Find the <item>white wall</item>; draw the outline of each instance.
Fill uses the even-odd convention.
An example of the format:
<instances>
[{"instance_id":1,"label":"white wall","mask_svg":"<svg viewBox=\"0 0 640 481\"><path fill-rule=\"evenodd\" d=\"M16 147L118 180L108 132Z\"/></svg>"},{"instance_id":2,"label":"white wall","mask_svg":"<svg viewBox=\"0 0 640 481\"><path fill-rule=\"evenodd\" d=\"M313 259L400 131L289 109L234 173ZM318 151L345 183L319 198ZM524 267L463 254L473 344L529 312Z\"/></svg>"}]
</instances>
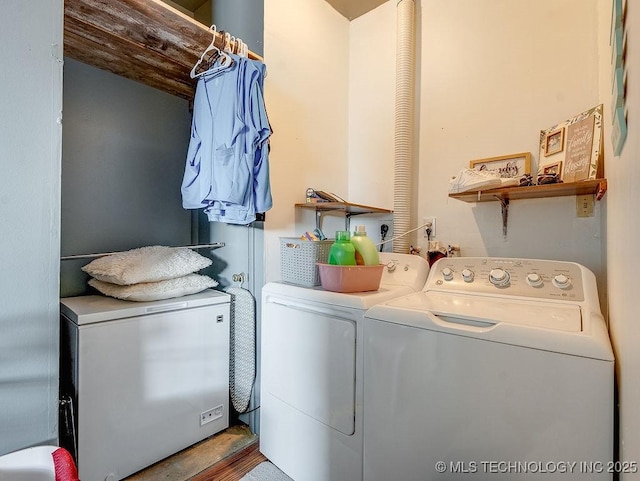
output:
<instances>
[{"instance_id":1,"label":"white wall","mask_svg":"<svg viewBox=\"0 0 640 481\"><path fill-rule=\"evenodd\" d=\"M539 131L571 117L600 103L598 88L597 13L596 0L546 0L535 2L514 2L510 0L494 0L487 2L456 0L443 5L439 2L422 2L422 63L421 80L419 216L433 215L437 217L438 238L445 242L460 244L463 255L512 256L572 260L585 264L598 274L602 274L599 203L594 218L576 218L574 197L511 202L507 238L502 235L500 207L497 203L469 204L447 198L448 179L471 160L527 151L532 153L535 172L538 159Z\"/></svg>"},{"instance_id":2,"label":"white wall","mask_svg":"<svg viewBox=\"0 0 640 481\"><path fill-rule=\"evenodd\" d=\"M617 360L617 371L619 390L620 439L620 459L640 462L640 349L640 325L638 321L638 287L633 275L640 269L640 256L637 249L640 244L640 225L638 213L640 201L640 139L638 128L640 121L640 88L637 79L640 74L640 10L637 2L627 1L626 27L627 31L626 61L627 77L626 103L628 110L627 122L629 129L627 141L619 157L609 156L610 161L605 164L605 172L609 185L606 201L607 219L606 253L609 303L609 318L611 335ZM611 3L605 0L600 10L603 23L601 30L605 36L601 65L603 77L609 82L611 77L610 54L608 46L609 23L611 11ZM605 114L610 113L608 108L611 92L608 85L603 85L602 94L605 105ZM621 475L622 480L640 479L640 473ZM606 134L606 143L610 150L610 135Z\"/></svg>"},{"instance_id":3,"label":"white wall","mask_svg":"<svg viewBox=\"0 0 640 481\"><path fill-rule=\"evenodd\" d=\"M62 50L63 0L43 0L31 2L8 0L3 3L0 36L3 46L0 50L2 97L2 111L0 115L0 168L2 183L0 190L0 263L3 275L0 281L0 454L37 444L57 441L58 361L58 312L61 136L62 86Z\"/></svg>"},{"instance_id":4,"label":"white wall","mask_svg":"<svg viewBox=\"0 0 640 481\"><path fill-rule=\"evenodd\" d=\"M426 215L437 217L437 240L460 245L463 255L495 255L572 260L590 267L598 278L602 304L606 297L601 238L602 205L596 202L594 217L576 218L574 197L513 201L509 210L507 239L503 238L499 203L469 204L448 198L448 179L472 160L526 151L533 153L533 171L537 168L539 132L600 103L598 72L598 0L546 0L534 2L452 0L448 2L425 0L417 3L417 129L419 145L413 196L417 205L416 227ZM265 4L265 56L271 73L267 80L267 105L275 131L271 161L276 204L285 210L271 213L273 231L294 233L292 204L302 199L297 189L313 186L333 191L353 202L393 209L393 132L394 128L396 3L389 1L344 27L345 18L336 18L323 0L290 1L272 0ZM348 137L343 137L345 88L336 78L348 78ZM279 277L278 257L269 253L268 280ZM341 170L348 138L348 181L335 169ZM276 236L267 244L270 251L277 252ZM413 242L424 247L424 237L413 238ZM348 50L348 69L342 68ZM339 157L322 154L340 151ZM299 225L310 225L309 216Z\"/></svg>"},{"instance_id":5,"label":"white wall","mask_svg":"<svg viewBox=\"0 0 640 481\"><path fill-rule=\"evenodd\" d=\"M388 1L379 7L352 21L350 25L349 92L349 200L356 203L393 210L394 142L396 40L396 2Z\"/></svg>"},{"instance_id":6,"label":"white wall","mask_svg":"<svg viewBox=\"0 0 640 481\"><path fill-rule=\"evenodd\" d=\"M348 82L348 21L323 0L265 0L265 44L264 55L268 70L265 82L265 102L273 131L270 154L270 175L274 207L266 214L265 233L265 275L267 281L280 278L279 236L300 235L295 226L296 210L293 204L305 201L305 192L308 187L331 191L346 197L348 182L347 144Z\"/></svg>"},{"instance_id":7,"label":"white wall","mask_svg":"<svg viewBox=\"0 0 640 481\"><path fill-rule=\"evenodd\" d=\"M574 197L511 202L509 211L507 239L503 238L499 203L469 204L448 198L448 179L472 160L529 151L537 165L539 132L600 103L598 85L597 0L548 0L533 2L452 0L447 2L424 0L416 2L418 56L416 97L419 143L416 173L417 189L412 193L417 205L416 227L426 215L437 218L437 240L460 245L463 255L513 256L573 260L587 265L599 276L602 300L605 293L600 231L601 205L597 204L594 218L576 218ZM393 208L393 109L395 81L395 32L396 2L390 2L353 21L351 26L349 163L350 167L349 195L371 205ZM426 248L424 237L413 240Z\"/></svg>"}]
</instances>

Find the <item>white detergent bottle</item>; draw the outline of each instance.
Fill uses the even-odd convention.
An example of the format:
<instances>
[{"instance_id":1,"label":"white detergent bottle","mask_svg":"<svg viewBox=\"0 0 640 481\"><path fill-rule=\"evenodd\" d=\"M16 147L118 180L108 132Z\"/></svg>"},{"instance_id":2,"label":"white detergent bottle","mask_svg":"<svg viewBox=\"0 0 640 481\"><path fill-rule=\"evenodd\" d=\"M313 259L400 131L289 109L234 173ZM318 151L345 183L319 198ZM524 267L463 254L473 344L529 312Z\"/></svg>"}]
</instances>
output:
<instances>
[{"instance_id":1,"label":"white detergent bottle","mask_svg":"<svg viewBox=\"0 0 640 481\"><path fill-rule=\"evenodd\" d=\"M379 265L379 255L375 245L371 239L367 235L365 226L361 225L357 225L354 234L351 238L351 242L355 248L356 263L359 265Z\"/></svg>"}]
</instances>

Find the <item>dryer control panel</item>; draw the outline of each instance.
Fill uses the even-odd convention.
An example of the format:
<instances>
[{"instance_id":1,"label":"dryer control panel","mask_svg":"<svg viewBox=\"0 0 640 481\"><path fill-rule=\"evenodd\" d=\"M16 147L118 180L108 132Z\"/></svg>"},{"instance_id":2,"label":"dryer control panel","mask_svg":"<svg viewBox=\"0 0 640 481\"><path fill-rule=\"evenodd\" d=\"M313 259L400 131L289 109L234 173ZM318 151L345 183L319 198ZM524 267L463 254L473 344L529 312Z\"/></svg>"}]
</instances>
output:
<instances>
[{"instance_id":1,"label":"dryer control panel","mask_svg":"<svg viewBox=\"0 0 640 481\"><path fill-rule=\"evenodd\" d=\"M385 265L382 276L381 285L409 286L416 291L420 291L423 287L426 281L429 271L429 266L426 260L420 256L382 252L379 255L380 263Z\"/></svg>"},{"instance_id":2,"label":"dryer control panel","mask_svg":"<svg viewBox=\"0 0 640 481\"><path fill-rule=\"evenodd\" d=\"M489 293L514 296L573 301L584 301L583 276L583 267L576 263L557 261L528 259L478 257L452 257L439 259L432 267L424 291L434 290L454 293L485 294Z\"/></svg>"}]
</instances>

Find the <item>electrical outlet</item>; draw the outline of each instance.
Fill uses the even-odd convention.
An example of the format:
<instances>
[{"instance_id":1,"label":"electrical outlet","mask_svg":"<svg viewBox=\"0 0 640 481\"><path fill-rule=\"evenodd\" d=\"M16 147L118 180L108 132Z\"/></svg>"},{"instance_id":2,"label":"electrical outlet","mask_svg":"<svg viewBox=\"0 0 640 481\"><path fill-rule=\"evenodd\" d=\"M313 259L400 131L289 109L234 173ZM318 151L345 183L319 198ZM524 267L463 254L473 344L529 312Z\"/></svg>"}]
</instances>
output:
<instances>
[{"instance_id":1,"label":"electrical outlet","mask_svg":"<svg viewBox=\"0 0 640 481\"><path fill-rule=\"evenodd\" d=\"M378 220L378 227L376 231L367 235L376 243L390 240L393 236L393 221L389 219ZM377 246L379 250L382 246L381 252L392 252L393 242L387 242L381 246Z\"/></svg>"},{"instance_id":2,"label":"electrical outlet","mask_svg":"<svg viewBox=\"0 0 640 481\"><path fill-rule=\"evenodd\" d=\"M425 217L423 220L424 238L431 240L435 238L436 234L436 217ZM427 230L430 229L430 232Z\"/></svg>"},{"instance_id":3,"label":"electrical outlet","mask_svg":"<svg viewBox=\"0 0 640 481\"><path fill-rule=\"evenodd\" d=\"M200 418L200 425L202 426L222 417L224 410L223 405L220 405L208 410L201 413Z\"/></svg>"},{"instance_id":4,"label":"electrical outlet","mask_svg":"<svg viewBox=\"0 0 640 481\"><path fill-rule=\"evenodd\" d=\"M578 217L590 217L594 215L594 195L577 195L576 198L576 212Z\"/></svg>"}]
</instances>

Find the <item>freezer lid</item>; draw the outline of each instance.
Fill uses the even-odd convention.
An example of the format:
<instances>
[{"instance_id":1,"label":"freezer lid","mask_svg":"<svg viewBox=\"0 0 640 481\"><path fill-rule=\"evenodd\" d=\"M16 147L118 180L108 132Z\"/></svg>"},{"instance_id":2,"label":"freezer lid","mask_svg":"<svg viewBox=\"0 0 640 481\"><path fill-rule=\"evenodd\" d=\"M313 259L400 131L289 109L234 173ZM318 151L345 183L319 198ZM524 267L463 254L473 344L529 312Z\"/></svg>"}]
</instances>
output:
<instances>
[{"instance_id":1,"label":"freezer lid","mask_svg":"<svg viewBox=\"0 0 640 481\"><path fill-rule=\"evenodd\" d=\"M62 314L77 325L82 325L146 315L162 312L229 303L231 295L211 289L207 289L199 293L186 296L162 300L146 302L138 302L121 300L101 295L92 295L62 298L60 302L60 309Z\"/></svg>"}]
</instances>

